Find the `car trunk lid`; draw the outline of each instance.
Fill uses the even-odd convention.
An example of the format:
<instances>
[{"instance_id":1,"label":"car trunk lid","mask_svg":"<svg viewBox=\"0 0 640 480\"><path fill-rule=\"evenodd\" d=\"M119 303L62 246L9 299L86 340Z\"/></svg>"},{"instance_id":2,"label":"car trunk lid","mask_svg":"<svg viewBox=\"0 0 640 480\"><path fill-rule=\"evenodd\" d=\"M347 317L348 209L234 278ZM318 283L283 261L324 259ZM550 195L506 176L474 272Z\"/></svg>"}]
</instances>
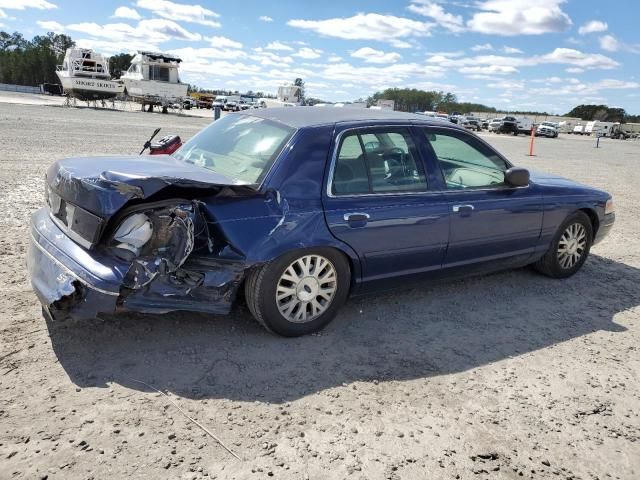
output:
<instances>
[{"instance_id":1,"label":"car trunk lid","mask_svg":"<svg viewBox=\"0 0 640 480\"><path fill-rule=\"evenodd\" d=\"M198 195L214 194L226 190L241 194L255 193L255 186L235 180L213 171L181 161L169 155L148 156L75 157L57 161L48 169L46 177L46 198L54 219L70 237L89 249L97 242L108 221L129 202L161 198L162 191L173 187L170 194L184 198L193 198Z\"/></svg>"}]
</instances>

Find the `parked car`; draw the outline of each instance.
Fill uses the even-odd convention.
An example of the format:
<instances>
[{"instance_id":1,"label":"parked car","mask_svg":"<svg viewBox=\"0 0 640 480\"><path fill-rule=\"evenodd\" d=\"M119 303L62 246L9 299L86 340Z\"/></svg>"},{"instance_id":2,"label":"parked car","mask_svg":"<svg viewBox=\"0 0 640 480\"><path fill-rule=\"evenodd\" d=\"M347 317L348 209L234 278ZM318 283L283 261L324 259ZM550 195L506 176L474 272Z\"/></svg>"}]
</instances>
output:
<instances>
[{"instance_id":1,"label":"parked car","mask_svg":"<svg viewBox=\"0 0 640 480\"><path fill-rule=\"evenodd\" d=\"M228 314L242 290L252 316L270 331L287 336L305 335L326 326L348 297L408 286L409 281L429 280L531 265L549 277L562 278L575 274L586 261L592 245L606 237L616 219L610 194L551 174L529 172L514 165L482 139L458 126L421 116L384 110L317 108L271 108L228 115L206 127L172 155L71 158L54 162L45 175L47 205L33 214L28 255L29 276L49 322L68 317L79 320L126 310L154 313L186 310L217 314Z\"/></svg>"},{"instance_id":2,"label":"parked car","mask_svg":"<svg viewBox=\"0 0 640 480\"><path fill-rule=\"evenodd\" d=\"M198 106L198 104L196 100L192 98L184 98L182 104L183 108L188 110L190 109Z\"/></svg>"},{"instance_id":3,"label":"parked car","mask_svg":"<svg viewBox=\"0 0 640 480\"><path fill-rule=\"evenodd\" d=\"M525 134L530 134L533 125L530 119L526 118L527 117L518 119L518 118L511 116L506 116L500 119L500 124L495 131L498 133L512 134L517 136L522 133Z\"/></svg>"},{"instance_id":4,"label":"parked car","mask_svg":"<svg viewBox=\"0 0 640 480\"><path fill-rule=\"evenodd\" d=\"M472 118L466 118L461 124L463 127L470 130L481 131L482 129L480 121L477 120Z\"/></svg>"},{"instance_id":5,"label":"parked car","mask_svg":"<svg viewBox=\"0 0 640 480\"><path fill-rule=\"evenodd\" d=\"M238 101L232 100L227 100L222 109L226 111L240 111L240 105Z\"/></svg>"},{"instance_id":6,"label":"parked car","mask_svg":"<svg viewBox=\"0 0 640 480\"><path fill-rule=\"evenodd\" d=\"M488 125L488 131L498 133L499 130L502 124L502 120L497 118L491 120Z\"/></svg>"},{"instance_id":7,"label":"parked car","mask_svg":"<svg viewBox=\"0 0 640 480\"><path fill-rule=\"evenodd\" d=\"M550 138L558 138L558 129L557 124L552 122L548 122L544 121L539 124L536 129L536 136L544 136Z\"/></svg>"}]
</instances>

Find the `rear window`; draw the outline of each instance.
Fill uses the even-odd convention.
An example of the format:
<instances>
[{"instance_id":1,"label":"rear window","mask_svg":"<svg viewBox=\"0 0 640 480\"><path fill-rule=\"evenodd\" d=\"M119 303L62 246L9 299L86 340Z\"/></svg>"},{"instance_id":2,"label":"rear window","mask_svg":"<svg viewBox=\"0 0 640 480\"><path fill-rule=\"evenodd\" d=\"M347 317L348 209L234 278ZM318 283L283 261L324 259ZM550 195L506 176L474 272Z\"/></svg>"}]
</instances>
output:
<instances>
[{"instance_id":1,"label":"rear window","mask_svg":"<svg viewBox=\"0 0 640 480\"><path fill-rule=\"evenodd\" d=\"M276 122L248 115L242 115L232 114L214 122L183 145L174 155L179 160L206 168L241 182L252 184L260 183L284 146L296 130L292 128Z\"/></svg>"}]
</instances>

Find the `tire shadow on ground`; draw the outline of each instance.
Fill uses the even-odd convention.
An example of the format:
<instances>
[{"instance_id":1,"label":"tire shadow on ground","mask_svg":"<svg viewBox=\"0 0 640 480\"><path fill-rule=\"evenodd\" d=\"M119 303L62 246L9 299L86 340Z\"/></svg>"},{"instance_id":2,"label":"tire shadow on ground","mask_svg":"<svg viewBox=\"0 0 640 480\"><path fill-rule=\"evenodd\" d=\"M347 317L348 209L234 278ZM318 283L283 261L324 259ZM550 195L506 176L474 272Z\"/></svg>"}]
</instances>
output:
<instances>
[{"instance_id":1,"label":"tire shadow on ground","mask_svg":"<svg viewBox=\"0 0 640 480\"><path fill-rule=\"evenodd\" d=\"M182 312L163 315L124 314L86 322L47 323L55 354L72 382L81 387L104 387L116 383L139 391L151 391L137 380L186 398L220 398L277 403L289 401L346 383L374 380L385 381L424 378L464 371L550 346L597 331L624 332L625 328L614 322L616 314L640 305L640 269L592 255L581 271L569 280L553 280L524 269L448 283L412 286L406 290L348 301L332 324L319 334L290 339L273 336L262 329L250 316L246 308L240 307L230 316L218 317Z\"/></svg>"}]
</instances>

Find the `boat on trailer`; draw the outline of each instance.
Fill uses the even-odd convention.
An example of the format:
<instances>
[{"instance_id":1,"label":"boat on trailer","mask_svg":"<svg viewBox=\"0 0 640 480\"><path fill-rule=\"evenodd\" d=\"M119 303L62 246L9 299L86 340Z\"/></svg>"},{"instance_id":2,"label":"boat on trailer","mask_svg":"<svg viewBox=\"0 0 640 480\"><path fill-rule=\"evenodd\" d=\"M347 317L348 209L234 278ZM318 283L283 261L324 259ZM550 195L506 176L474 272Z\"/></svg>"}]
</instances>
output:
<instances>
[{"instance_id":1,"label":"boat on trailer","mask_svg":"<svg viewBox=\"0 0 640 480\"><path fill-rule=\"evenodd\" d=\"M182 60L177 56L161 53L145 51L139 51L132 60L129 69L121 76L120 80L124 85L126 94L142 105L143 110L146 104L151 112L155 105L161 105L163 112L167 112L167 107L173 104L182 104L182 100L187 96L188 85L180 81L179 72L179 65Z\"/></svg>"},{"instance_id":2,"label":"boat on trailer","mask_svg":"<svg viewBox=\"0 0 640 480\"><path fill-rule=\"evenodd\" d=\"M56 74L60 80L64 93L71 97L86 101L104 100L116 97L124 91L124 86L117 81L111 79L109 68L109 58L90 49L73 47L66 50L63 64L56 67Z\"/></svg>"}]
</instances>

